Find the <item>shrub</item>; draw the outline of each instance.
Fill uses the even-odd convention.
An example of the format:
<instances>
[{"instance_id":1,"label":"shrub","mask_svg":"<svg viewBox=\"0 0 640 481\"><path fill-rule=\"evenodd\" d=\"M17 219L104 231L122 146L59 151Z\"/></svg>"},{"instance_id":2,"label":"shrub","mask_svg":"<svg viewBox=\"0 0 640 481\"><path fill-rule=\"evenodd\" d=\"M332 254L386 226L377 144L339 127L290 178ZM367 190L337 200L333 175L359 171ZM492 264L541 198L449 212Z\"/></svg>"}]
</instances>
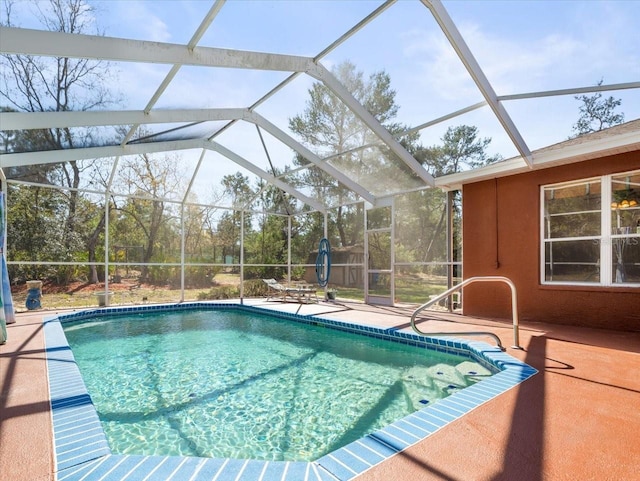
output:
<instances>
[{"instance_id":1,"label":"shrub","mask_svg":"<svg viewBox=\"0 0 640 481\"><path fill-rule=\"evenodd\" d=\"M243 286L244 296L249 297L262 297L267 295L268 287L261 279L253 279L244 281Z\"/></svg>"},{"instance_id":2,"label":"shrub","mask_svg":"<svg viewBox=\"0 0 640 481\"><path fill-rule=\"evenodd\" d=\"M198 300L212 300L229 299L239 297L239 291L238 287L225 285L225 286L212 287L209 291L204 292L200 292L197 297Z\"/></svg>"},{"instance_id":3,"label":"shrub","mask_svg":"<svg viewBox=\"0 0 640 481\"><path fill-rule=\"evenodd\" d=\"M214 281L215 276L222 271L222 266L197 266L195 267L188 267L185 282L187 287L195 288L210 287Z\"/></svg>"},{"instance_id":4,"label":"shrub","mask_svg":"<svg viewBox=\"0 0 640 481\"><path fill-rule=\"evenodd\" d=\"M240 293L239 288L236 286L223 285L221 286L212 287L210 290L198 293L197 300L212 300L236 298L239 297ZM257 279L245 280L243 285L244 297L263 297L267 295L268 287L262 280Z\"/></svg>"}]
</instances>

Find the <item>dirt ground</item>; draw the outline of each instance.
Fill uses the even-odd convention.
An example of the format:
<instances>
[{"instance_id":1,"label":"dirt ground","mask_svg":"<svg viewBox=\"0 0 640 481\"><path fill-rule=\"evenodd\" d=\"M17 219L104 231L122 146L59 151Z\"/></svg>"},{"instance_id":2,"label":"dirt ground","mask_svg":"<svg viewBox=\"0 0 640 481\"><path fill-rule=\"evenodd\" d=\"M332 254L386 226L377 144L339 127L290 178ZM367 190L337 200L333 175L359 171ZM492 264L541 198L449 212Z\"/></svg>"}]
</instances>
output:
<instances>
[{"instance_id":1,"label":"dirt ground","mask_svg":"<svg viewBox=\"0 0 640 481\"><path fill-rule=\"evenodd\" d=\"M93 284L80 281L74 281L62 286L52 282L44 282L41 291L41 309L46 310L68 308L87 308L99 305L97 293L105 292L105 286L104 282ZM119 282L109 281L110 305L125 305L151 303L176 302L181 301L181 291L179 287L168 285L155 285L139 282L134 278L124 278ZM220 273L210 287L186 288L184 292L184 300L197 300L200 294L207 291L212 287L225 286L238 286L240 276ZM27 284L12 285L12 295L16 312L27 312L26 301L29 289Z\"/></svg>"},{"instance_id":2,"label":"dirt ground","mask_svg":"<svg viewBox=\"0 0 640 481\"><path fill-rule=\"evenodd\" d=\"M59 294L78 295L85 294L89 295L98 292L105 292L105 282L90 284L86 282L76 281L64 285L59 285L52 282L43 282L42 291L43 294ZM123 291L128 291L134 289L157 290L155 289L171 290L171 286L159 286L129 281L124 281L117 283L109 282L109 290L114 292ZM29 290L27 284L13 285L11 289L14 296L26 296Z\"/></svg>"}]
</instances>

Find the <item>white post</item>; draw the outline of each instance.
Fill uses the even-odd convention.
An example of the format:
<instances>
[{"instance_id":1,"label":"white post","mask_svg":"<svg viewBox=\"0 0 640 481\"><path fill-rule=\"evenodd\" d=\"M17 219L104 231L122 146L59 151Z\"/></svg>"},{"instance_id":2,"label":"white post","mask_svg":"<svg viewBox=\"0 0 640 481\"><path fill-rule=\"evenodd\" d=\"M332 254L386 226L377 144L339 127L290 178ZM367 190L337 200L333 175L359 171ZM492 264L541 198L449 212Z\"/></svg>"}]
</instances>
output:
<instances>
[{"instance_id":1,"label":"white post","mask_svg":"<svg viewBox=\"0 0 640 481\"><path fill-rule=\"evenodd\" d=\"M241 303L243 303L244 292L244 288L243 283L244 285L244 211L241 211L241 215L240 238L240 296Z\"/></svg>"},{"instance_id":2,"label":"white post","mask_svg":"<svg viewBox=\"0 0 640 481\"><path fill-rule=\"evenodd\" d=\"M287 255L288 277L288 281L290 284L291 280L291 276L292 272L291 271L292 267L291 265L292 261L291 256L291 239L292 223L292 219L290 214L287 218L288 222L288 229L287 250L288 250Z\"/></svg>"},{"instance_id":3,"label":"white post","mask_svg":"<svg viewBox=\"0 0 640 481\"><path fill-rule=\"evenodd\" d=\"M109 189L108 187L105 193L105 265L105 270L104 274L105 284L105 306L110 307L109 285Z\"/></svg>"},{"instance_id":4,"label":"white post","mask_svg":"<svg viewBox=\"0 0 640 481\"><path fill-rule=\"evenodd\" d=\"M109 222L110 218L109 199L111 193L111 189L117 170L120 158L116 157L113 164L109 178L107 182L105 193L105 299L105 304L107 308L110 304L108 285L109 285L108 279L109 261Z\"/></svg>"},{"instance_id":5,"label":"white post","mask_svg":"<svg viewBox=\"0 0 640 481\"><path fill-rule=\"evenodd\" d=\"M390 294L391 298L390 300L392 307L395 302L395 236L395 197L396 196L392 197L391 208L390 242L390 266L391 271L390 276Z\"/></svg>"},{"instance_id":6,"label":"white post","mask_svg":"<svg viewBox=\"0 0 640 481\"><path fill-rule=\"evenodd\" d=\"M181 267L181 287L180 302L184 302L185 298L184 294L185 286L185 227L184 216L185 206L184 201L181 204Z\"/></svg>"}]
</instances>

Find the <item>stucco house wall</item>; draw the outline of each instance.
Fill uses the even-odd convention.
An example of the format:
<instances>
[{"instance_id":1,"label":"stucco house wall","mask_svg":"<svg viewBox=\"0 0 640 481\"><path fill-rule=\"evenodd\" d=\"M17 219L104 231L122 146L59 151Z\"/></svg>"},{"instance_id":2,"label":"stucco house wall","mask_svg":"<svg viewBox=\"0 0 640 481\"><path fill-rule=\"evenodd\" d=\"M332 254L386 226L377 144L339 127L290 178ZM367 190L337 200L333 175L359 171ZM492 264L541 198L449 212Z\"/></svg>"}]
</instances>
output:
<instances>
[{"instance_id":1,"label":"stucco house wall","mask_svg":"<svg viewBox=\"0 0 640 481\"><path fill-rule=\"evenodd\" d=\"M520 318L526 320L624 330L640 330L640 288L618 287L542 285L540 279L540 186L550 184L633 170L640 169L640 150L601 158L463 185L463 242L464 278L476 276L505 276L511 279L517 287ZM479 283L464 288L463 311L464 315L511 319L511 296L507 284Z\"/></svg>"}]
</instances>

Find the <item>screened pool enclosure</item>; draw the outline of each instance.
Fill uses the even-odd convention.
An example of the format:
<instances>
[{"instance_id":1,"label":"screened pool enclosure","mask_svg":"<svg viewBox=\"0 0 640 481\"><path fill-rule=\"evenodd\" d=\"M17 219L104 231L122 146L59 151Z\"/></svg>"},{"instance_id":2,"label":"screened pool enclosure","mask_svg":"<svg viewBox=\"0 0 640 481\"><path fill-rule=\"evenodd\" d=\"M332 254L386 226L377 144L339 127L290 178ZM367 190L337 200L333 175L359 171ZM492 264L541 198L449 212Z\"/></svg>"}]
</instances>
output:
<instances>
[{"instance_id":1,"label":"screened pool enclosure","mask_svg":"<svg viewBox=\"0 0 640 481\"><path fill-rule=\"evenodd\" d=\"M548 65L532 65L540 76L495 56L468 22L477 21L477 30L490 28L485 12L513 19L501 25L500 35L517 34L530 8L536 14L539 4L506 5L493 2L388 1L336 2L138 2L89 2L73 0L3 5L0 45L2 60L0 174L7 201L6 254L16 307L24 306L28 280L43 280L44 308L261 296L266 292L262 279L274 278L287 283L316 284L315 263L320 239L328 238L333 252L329 287L343 297L381 304L420 303L462 280L462 184L475 179L485 179L562 162L562 153L536 150L567 139L578 114L576 96L614 93L623 103L627 119L640 117L640 84L637 71L607 76L616 69L606 61L617 55L609 50L598 67L575 71L568 77L554 78ZM536 41L563 30L564 7ZM509 46L512 59L529 53L524 43ZM621 57L631 48L620 42L614 45ZM466 141L474 150L454 149Z\"/></svg>"}]
</instances>

